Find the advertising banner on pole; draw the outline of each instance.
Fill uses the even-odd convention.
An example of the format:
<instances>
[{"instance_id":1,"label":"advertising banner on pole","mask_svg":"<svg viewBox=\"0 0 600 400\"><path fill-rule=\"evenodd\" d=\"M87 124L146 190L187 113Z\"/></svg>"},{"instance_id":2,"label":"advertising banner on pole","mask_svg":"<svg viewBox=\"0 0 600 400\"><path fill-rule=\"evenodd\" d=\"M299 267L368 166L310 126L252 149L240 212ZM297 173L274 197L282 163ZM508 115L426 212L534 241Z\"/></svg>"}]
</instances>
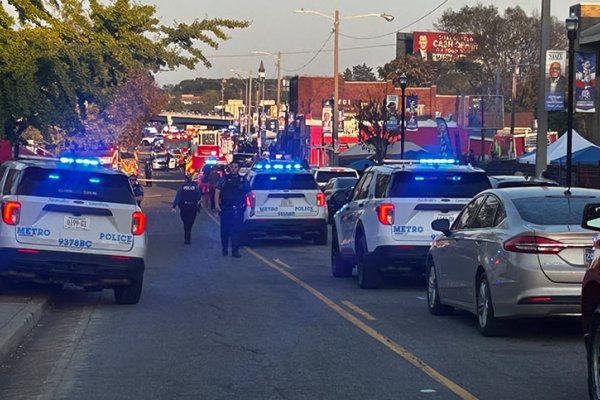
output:
<instances>
[{"instance_id":1,"label":"advertising banner on pole","mask_svg":"<svg viewBox=\"0 0 600 400\"><path fill-rule=\"evenodd\" d=\"M580 112L591 113L595 112L595 107L594 100L596 96L595 94L596 62L596 53L590 52L575 52L575 69L576 73L575 92L575 111Z\"/></svg>"},{"instance_id":2,"label":"advertising banner on pole","mask_svg":"<svg viewBox=\"0 0 600 400\"><path fill-rule=\"evenodd\" d=\"M440 153L438 154L443 157L452 157L454 156L449 136L449 130L446 122L444 118L438 117L435 119L437 126L437 133Z\"/></svg>"},{"instance_id":3,"label":"advertising banner on pole","mask_svg":"<svg viewBox=\"0 0 600 400\"><path fill-rule=\"evenodd\" d=\"M388 131L399 131L398 118L398 95L386 95L386 107L387 109L386 114L387 116L386 127Z\"/></svg>"},{"instance_id":4,"label":"advertising banner on pole","mask_svg":"<svg viewBox=\"0 0 600 400\"><path fill-rule=\"evenodd\" d=\"M331 134L332 132L332 108L329 106L325 106L322 110L322 130L324 134Z\"/></svg>"},{"instance_id":5,"label":"advertising banner on pole","mask_svg":"<svg viewBox=\"0 0 600 400\"><path fill-rule=\"evenodd\" d=\"M564 75L566 64L566 51L560 50L548 50L546 53L546 62L545 69L546 73L545 86L545 107L546 111L564 111L565 94L567 87L567 79Z\"/></svg>"},{"instance_id":6,"label":"advertising banner on pole","mask_svg":"<svg viewBox=\"0 0 600 400\"><path fill-rule=\"evenodd\" d=\"M409 95L405 97L407 102L406 109L407 113L406 131L418 131L418 124L417 120L418 116L417 112L418 108L418 96L414 95Z\"/></svg>"}]
</instances>

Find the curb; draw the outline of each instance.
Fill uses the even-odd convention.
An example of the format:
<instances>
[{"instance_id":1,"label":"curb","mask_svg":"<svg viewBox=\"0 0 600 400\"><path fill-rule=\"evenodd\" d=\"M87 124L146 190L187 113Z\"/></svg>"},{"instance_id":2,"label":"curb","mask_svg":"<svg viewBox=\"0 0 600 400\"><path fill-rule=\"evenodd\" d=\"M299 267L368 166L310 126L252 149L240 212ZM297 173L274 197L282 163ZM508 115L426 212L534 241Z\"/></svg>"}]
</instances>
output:
<instances>
[{"instance_id":1,"label":"curb","mask_svg":"<svg viewBox=\"0 0 600 400\"><path fill-rule=\"evenodd\" d=\"M39 297L35 297L28 301L26 305L11 318L9 322L0 329L0 362L8 356L15 351L22 342L24 338L37 324L47 309L49 302L49 298L44 295Z\"/></svg>"}]
</instances>

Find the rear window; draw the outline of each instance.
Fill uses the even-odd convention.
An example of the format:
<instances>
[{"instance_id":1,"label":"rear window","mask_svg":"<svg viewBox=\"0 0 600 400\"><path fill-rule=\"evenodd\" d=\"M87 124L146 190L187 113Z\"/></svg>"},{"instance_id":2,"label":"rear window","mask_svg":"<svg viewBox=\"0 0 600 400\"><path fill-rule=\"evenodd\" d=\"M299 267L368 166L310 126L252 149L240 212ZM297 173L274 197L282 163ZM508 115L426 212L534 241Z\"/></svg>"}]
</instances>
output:
<instances>
[{"instance_id":1,"label":"rear window","mask_svg":"<svg viewBox=\"0 0 600 400\"><path fill-rule=\"evenodd\" d=\"M572 196L568 197L558 196L555 197L549 196L543 197L533 197L514 199L512 200L518 212L523 220L534 224L543 225L580 225L582 219L584 206L593 200L596 201L596 197L586 196Z\"/></svg>"},{"instance_id":2,"label":"rear window","mask_svg":"<svg viewBox=\"0 0 600 400\"><path fill-rule=\"evenodd\" d=\"M352 178L342 178L336 179L334 187L339 188L348 188L356 185L357 180L356 176Z\"/></svg>"},{"instance_id":3,"label":"rear window","mask_svg":"<svg viewBox=\"0 0 600 400\"><path fill-rule=\"evenodd\" d=\"M312 175L308 174L282 174L257 174L252 183L252 190L283 190L287 189L300 190L320 190Z\"/></svg>"},{"instance_id":4,"label":"rear window","mask_svg":"<svg viewBox=\"0 0 600 400\"><path fill-rule=\"evenodd\" d=\"M49 197L69 199L76 199L97 201L126 204L135 204L135 199L128 178L124 175L112 175L83 170L49 169L32 167L26 169L17 190L18 195Z\"/></svg>"},{"instance_id":5,"label":"rear window","mask_svg":"<svg viewBox=\"0 0 600 400\"><path fill-rule=\"evenodd\" d=\"M389 194L390 197L408 198L471 198L482 191L491 187L488 179L486 173L444 172L434 172L436 173L426 172L422 173L416 172L401 172L394 174L393 182Z\"/></svg>"},{"instance_id":6,"label":"rear window","mask_svg":"<svg viewBox=\"0 0 600 400\"><path fill-rule=\"evenodd\" d=\"M357 177L357 173L353 171L336 172L334 171L317 171L316 178L317 182L322 183L327 183L330 179L334 178L343 177L352 177L356 178Z\"/></svg>"}]
</instances>

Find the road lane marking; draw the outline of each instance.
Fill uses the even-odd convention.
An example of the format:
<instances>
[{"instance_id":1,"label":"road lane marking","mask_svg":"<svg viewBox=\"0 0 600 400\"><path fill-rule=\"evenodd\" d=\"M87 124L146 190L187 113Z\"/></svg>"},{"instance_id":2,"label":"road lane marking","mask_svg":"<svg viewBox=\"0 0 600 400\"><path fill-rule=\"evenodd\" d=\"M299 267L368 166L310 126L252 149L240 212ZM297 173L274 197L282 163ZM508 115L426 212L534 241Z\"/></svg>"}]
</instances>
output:
<instances>
[{"instance_id":1,"label":"road lane marking","mask_svg":"<svg viewBox=\"0 0 600 400\"><path fill-rule=\"evenodd\" d=\"M369 314L369 313L358 306L347 300L343 300L342 303L355 312L360 315L364 318L370 321L374 321L377 319L376 318Z\"/></svg>"},{"instance_id":2,"label":"road lane marking","mask_svg":"<svg viewBox=\"0 0 600 400\"><path fill-rule=\"evenodd\" d=\"M274 263L275 262L280 265L288 269L293 270L296 268L290 266L279 259L274 259Z\"/></svg>"},{"instance_id":3,"label":"road lane marking","mask_svg":"<svg viewBox=\"0 0 600 400\"><path fill-rule=\"evenodd\" d=\"M323 294L294 275L285 269L272 262L251 248L245 247L246 251L268 266L284 275L286 277L306 290L333 310L345 319L398 355L406 361L454 393L462 400L478 400L478 398L451 380L440 373L403 347L384 335L369 326L350 313ZM219 221L211 213L206 212L209 217L219 225Z\"/></svg>"}]
</instances>

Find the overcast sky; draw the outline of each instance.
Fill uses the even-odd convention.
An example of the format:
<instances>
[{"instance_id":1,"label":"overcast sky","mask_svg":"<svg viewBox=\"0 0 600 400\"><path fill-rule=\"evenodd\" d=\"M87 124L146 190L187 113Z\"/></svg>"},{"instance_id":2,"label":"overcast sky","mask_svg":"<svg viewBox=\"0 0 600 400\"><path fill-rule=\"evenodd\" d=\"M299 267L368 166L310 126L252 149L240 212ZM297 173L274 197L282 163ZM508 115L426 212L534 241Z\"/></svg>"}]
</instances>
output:
<instances>
[{"instance_id":1,"label":"overcast sky","mask_svg":"<svg viewBox=\"0 0 600 400\"><path fill-rule=\"evenodd\" d=\"M158 73L157 78L159 84L176 83L184 79L192 79L198 77L214 78L231 77L230 69L237 69L251 72L256 76L260 60L264 61L267 78L276 78L275 58L267 55L254 55L252 51L282 52L282 75L312 75L331 76L333 68L333 36L329 37L334 23L329 19L316 15L293 13L296 9L315 10L331 16L337 8L340 12L340 70L364 63L372 67L381 66L395 57L395 32L434 31L434 26L445 9L457 10L466 5L477 5L477 0L373 0L367 1L347 0L139 0L144 4L154 4L157 8L157 15L163 24L171 25L176 22L191 22L195 19L214 18L241 19L251 21L250 28L229 31L231 39L221 43L217 51L207 47L203 49L213 65L210 69L200 66L194 71L183 68L174 71ZM540 11L542 0L493 0L501 12L518 4L529 14L535 10ZM577 3L572 0L551 0L551 14L562 20L568 16L569 7ZM386 12L396 18L390 23L379 17L369 17L346 20L342 18L365 14ZM314 55L324 44L323 51ZM364 39L378 35L378 39Z\"/></svg>"}]
</instances>

